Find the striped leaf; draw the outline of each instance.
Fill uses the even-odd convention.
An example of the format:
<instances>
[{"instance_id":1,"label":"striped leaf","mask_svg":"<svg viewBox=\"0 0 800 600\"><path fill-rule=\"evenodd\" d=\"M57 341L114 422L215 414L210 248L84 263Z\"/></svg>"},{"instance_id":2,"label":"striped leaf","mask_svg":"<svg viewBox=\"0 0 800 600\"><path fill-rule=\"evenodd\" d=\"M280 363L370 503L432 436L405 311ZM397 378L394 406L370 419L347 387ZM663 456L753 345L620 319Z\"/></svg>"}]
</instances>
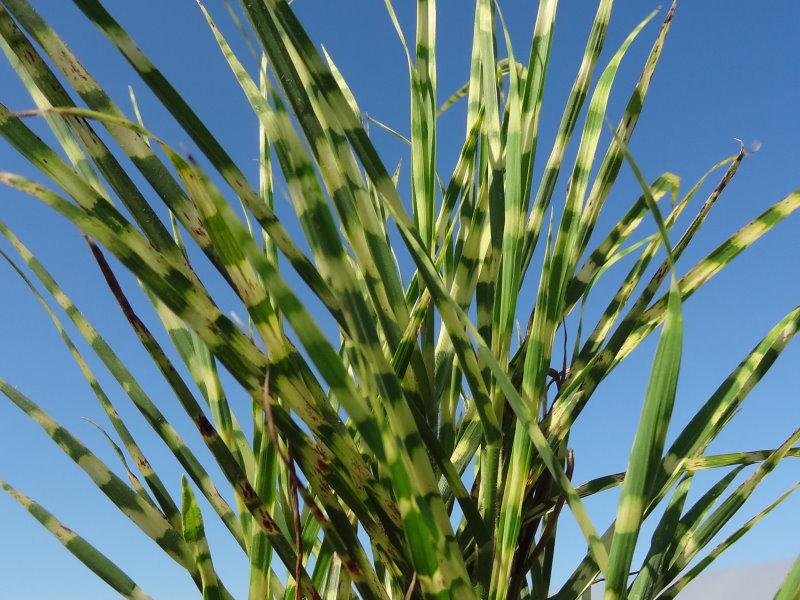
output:
<instances>
[{"instance_id":1,"label":"striped leaf","mask_svg":"<svg viewBox=\"0 0 800 600\"><path fill-rule=\"evenodd\" d=\"M211 556L205 530L217 517L245 555L248 599L587 599L598 576L606 578L606 596L646 598L675 594L787 496L781 497L737 530L730 522L766 475L787 458L800 456L795 434L776 450L706 452L799 330L800 307L773 327L685 425L672 418L681 349L682 302L800 206L800 192L790 193L679 277L674 265L700 234L747 153L723 159L679 196L680 175L667 172L647 183L628 150L676 12L673 1L656 32L646 28L654 12L620 38L610 22L614 0L597 0L572 84L562 105L549 107L551 50L558 37L558 0L539 1L528 40L515 37L523 24L506 22L503 3L475 0L467 84L440 98L441 17L435 0L384 4L407 67L409 114L367 113L349 65L310 38L289 0L197 1L209 44L220 51L233 76L204 84L239 86L252 112L256 165L238 165L184 95L99 0L72 0L87 22L95 25L153 94L144 120L131 87L130 111L117 101L29 0L0 0L0 47L37 108L16 113L0 103L0 136L43 177L0 172L0 182L58 212L86 239L98 277L168 386L157 395L127 367L128 354L110 347L45 268L2 221L3 259L44 308L114 429L97 424L125 472L118 477L33 402L2 380L0 389L49 433L126 515L187 572L203 597L228 599L220 577L229 557ZM663 326L633 441L626 470L572 482L577 421L606 377L658 327ZM152 455L83 348L81 337L177 460L182 476L182 507L178 507L145 455ZM146 597L118 568L28 500L27 507L123 596ZM607 147L601 148L602 125L617 102L619 71L639 36L652 39ZM589 550L575 565L559 550L564 512L575 518ZM586 499L618 485L621 500L611 526L587 511ZM636 579L629 581L645 518L658 518ZM725 172L684 228L680 220L713 171ZM402 160L373 140L388 134L401 141L411 168L401 169ZM637 199L618 189L625 160L642 190ZM605 281L625 261L630 261L606 304L598 304ZM176 151L169 121L183 129L196 152ZM699 470L725 469L708 489L697 490ZM726 497L724 492L750 464L754 474ZM552 141L543 135L548 114L560 118ZM556 573L576 566L559 590L551 589ZM449 131L462 97L463 132ZM116 277L118 263L134 277L141 290ZM48 142L37 137L41 118L53 133ZM557 183L567 167L570 177L560 198ZM650 212L658 231L642 234ZM678 437L666 448L669 427L678 427ZM206 447L190 451L194 434ZM546 240L530 274L540 237Z\"/></svg>"},{"instance_id":2,"label":"striped leaf","mask_svg":"<svg viewBox=\"0 0 800 600\"><path fill-rule=\"evenodd\" d=\"M151 597L146 593L117 566L103 554L79 535L64 525L43 507L6 482L0 479L0 486L37 520L73 555L123 597L133 600L146 600Z\"/></svg>"}]
</instances>

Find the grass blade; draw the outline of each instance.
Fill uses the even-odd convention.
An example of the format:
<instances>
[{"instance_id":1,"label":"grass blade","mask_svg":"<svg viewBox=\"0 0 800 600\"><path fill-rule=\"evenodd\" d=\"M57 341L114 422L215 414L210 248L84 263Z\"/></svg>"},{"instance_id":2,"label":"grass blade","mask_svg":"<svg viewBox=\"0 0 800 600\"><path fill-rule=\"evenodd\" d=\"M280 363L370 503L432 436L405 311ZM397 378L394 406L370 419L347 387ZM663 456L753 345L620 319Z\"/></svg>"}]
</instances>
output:
<instances>
[{"instance_id":1,"label":"grass blade","mask_svg":"<svg viewBox=\"0 0 800 600\"><path fill-rule=\"evenodd\" d=\"M43 507L17 490L5 481L0 480L0 486L49 531L66 549L123 597L133 600L148 600L151 598L138 585L102 553L73 531L65 526Z\"/></svg>"},{"instance_id":2,"label":"grass blade","mask_svg":"<svg viewBox=\"0 0 800 600\"><path fill-rule=\"evenodd\" d=\"M796 600L800 595L800 557L793 564L787 576L778 592L776 594L774 600Z\"/></svg>"}]
</instances>

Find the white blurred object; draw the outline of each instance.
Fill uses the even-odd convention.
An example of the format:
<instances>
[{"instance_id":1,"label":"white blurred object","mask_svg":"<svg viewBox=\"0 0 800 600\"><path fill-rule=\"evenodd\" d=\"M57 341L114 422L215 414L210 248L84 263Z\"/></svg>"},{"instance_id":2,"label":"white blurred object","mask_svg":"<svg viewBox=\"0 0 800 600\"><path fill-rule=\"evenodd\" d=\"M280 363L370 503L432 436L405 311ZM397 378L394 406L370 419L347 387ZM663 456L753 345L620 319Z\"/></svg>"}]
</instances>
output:
<instances>
[{"instance_id":1,"label":"white blurred object","mask_svg":"<svg viewBox=\"0 0 800 600\"><path fill-rule=\"evenodd\" d=\"M737 567L731 567L703 573L693 581L677 596L677 600L772 600L774 596L792 565L792 560L786 561ZM604 587L600 584L592 587L592 600L602 600Z\"/></svg>"}]
</instances>

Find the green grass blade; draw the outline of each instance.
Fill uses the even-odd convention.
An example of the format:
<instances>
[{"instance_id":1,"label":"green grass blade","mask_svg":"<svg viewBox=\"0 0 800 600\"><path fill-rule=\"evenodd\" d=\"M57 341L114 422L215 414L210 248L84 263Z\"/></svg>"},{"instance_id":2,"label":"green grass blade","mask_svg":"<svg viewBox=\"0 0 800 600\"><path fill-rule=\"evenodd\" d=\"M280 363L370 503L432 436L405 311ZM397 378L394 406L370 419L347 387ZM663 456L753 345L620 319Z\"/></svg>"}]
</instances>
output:
<instances>
[{"instance_id":1,"label":"green grass blade","mask_svg":"<svg viewBox=\"0 0 800 600\"><path fill-rule=\"evenodd\" d=\"M595 75L610 27L613 0L596 0L577 73L561 106L549 157L536 167L558 0L539 1L527 61L517 61L518 43L495 0L475 0L469 80L437 109L437 0L418 0L402 8L383 0L408 65L409 122L367 116L332 54L311 39L290 0L223 0L230 23L216 22L216 7L197 0L200 12L257 121L258 156L250 181L175 85L165 77L100 0L73 0L74 7L109 40L154 95L156 104L202 154L196 159L146 129L134 94L124 112L27 0L0 0L0 45L37 108L15 113L0 103L0 136L50 182L0 171L0 182L56 210L85 237L105 282L145 350L200 437L223 479L215 481L139 383L37 260L1 221L2 232L26 264L1 253L46 310L116 431L101 429L128 475L115 475L31 401L0 379L0 390L40 424L118 506L186 570L206 599L231 600L220 579L220 556L212 564L198 489L246 554L249 600L430 600L549 600L587 598L602 575L608 598L652 600L666 589L672 596L778 504L774 503L709 552L711 542L781 459L800 456L800 429L778 449L704 454L800 328L800 306L777 323L689 421L665 453L682 354L682 302L756 240L800 207L800 190L791 193L678 278L675 268L747 153L722 160L679 200L679 177L667 172L648 184L628 149L673 20L674 1L656 34L607 148L599 145L621 65L655 12L622 35ZM658 327L662 327L626 470L573 484L575 423L606 377ZM177 508L95 375L61 324L61 308L181 465L182 509ZM563 507L568 506L589 549L560 589L554 590ZM450 179L440 177L446 133L437 118L466 96L466 124ZM595 230L627 159L641 190L602 233ZM610 270L628 256L632 266L587 334L582 330ZM596 530L586 498L620 485L620 501L610 528ZM675 225L710 173L725 166L725 175L672 246ZM697 471L725 468L687 511L686 502ZM388 145L412 158L402 180L399 161L382 152L386 135L376 125L405 142ZM146 297L166 330L160 335L132 307ZM572 162L562 207L551 208L564 162ZM130 300L106 251L137 280ZM534 283L524 279L544 231L547 241ZM717 500L751 463L756 472L718 505ZM640 541L644 522L656 512L653 539ZM216 488L222 480L232 487L233 509ZM44 124L29 116L48 122L55 144L36 137ZM656 201L670 193L672 210L662 216ZM209 262L225 286L206 285ZM631 573L637 550L646 550L641 572ZM658 231L640 233L649 211ZM239 60L238 48L247 46L253 61Z\"/></svg>"},{"instance_id":2,"label":"green grass blade","mask_svg":"<svg viewBox=\"0 0 800 600\"><path fill-rule=\"evenodd\" d=\"M154 360L200 434L204 442L214 456L223 473L254 518L254 522L268 535L273 546L287 568L293 568L296 554L266 508L263 501L254 490L243 469L237 462L217 431L207 418L188 388L144 323L136 315L125 297L108 265L97 247L93 245L92 250L108 285L143 345ZM317 594L312 585L307 573L303 569L302 588L313 596Z\"/></svg>"},{"instance_id":3,"label":"green grass blade","mask_svg":"<svg viewBox=\"0 0 800 600\"><path fill-rule=\"evenodd\" d=\"M296 271L334 315L339 312L327 288L315 268L297 247L270 207L262 201L259 195L249 184L245 176L183 98L122 28L97 0L74 0L75 4L102 30L139 74L148 86L186 131L252 213Z\"/></svg>"},{"instance_id":4,"label":"green grass blade","mask_svg":"<svg viewBox=\"0 0 800 600\"><path fill-rule=\"evenodd\" d=\"M432 254L435 228L436 190L435 171L436 141L436 0L417 0L417 22L415 60L411 74L411 148L412 200L418 229L424 241Z\"/></svg>"},{"instance_id":5,"label":"green grass blade","mask_svg":"<svg viewBox=\"0 0 800 600\"><path fill-rule=\"evenodd\" d=\"M169 556L193 575L197 574L193 561L189 559L186 546L180 534L173 529L163 515L146 502L120 479L81 442L23 394L0 378L0 391L21 410L32 419L48 434L64 453L72 459L92 480L103 493L132 521L147 535L161 547Z\"/></svg>"},{"instance_id":6,"label":"green grass blade","mask_svg":"<svg viewBox=\"0 0 800 600\"><path fill-rule=\"evenodd\" d=\"M765 211L719 246L687 272L679 282L683 299L687 299L704 284L718 273L741 253L800 207L800 189L791 193ZM642 317L642 323L637 329L635 338L647 335L652 329L652 324L662 319L665 300L661 297ZM628 354L631 348L627 345L620 350L617 361Z\"/></svg>"},{"instance_id":7,"label":"green grass blade","mask_svg":"<svg viewBox=\"0 0 800 600\"><path fill-rule=\"evenodd\" d=\"M93 168L90 161L71 132L65 120L57 114L46 114L45 119L69 160L85 180L101 195L108 197L108 194ZM47 110L53 108L46 96L42 93L34 80L4 38L0 37L0 46L15 72L23 83L37 106L40 110Z\"/></svg>"},{"instance_id":8,"label":"green grass blade","mask_svg":"<svg viewBox=\"0 0 800 600\"><path fill-rule=\"evenodd\" d=\"M277 470L277 454L272 444L268 443L264 436L267 425L261 406L256 406L253 411L257 416L256 432L261 436L259 444L255 439L253 445L257 448L256 455L256 469L254 481L254 489L263 499L268 510L275 514L275 509L278 491ZM254 528L253 537L249 551L250 567L248 594L248 600L260 600L269 594L270 584L275 577L270 568L273 552L266 533L259 528ZM319 583L314 579L315 588L320 589Z\"/></svg>"},{"instance_id":9,"label":"green grass blade","mask_svg":"<svg viewBox=\"0 0 800 600\"><path fill-rule=\"evenodd\" d=\"M722 384L692 419L672 444L664 457L653 497L659 497L659 490L664 490L681 474L684 462L688 465L691 458L683 458L700 455L730 419L752 389L765 374L796 334L800 325L800 306L777 323ZM576 590L582 590L597 575L597 568L590 559L584 559L554 598L565 600ZM578 488L582 494L603 489L621 483L622 475L607 477ZM791 449L787 449L786 454L791 455Z\"/></svg>"},{"instance_id":10,"label":"green grass blade","mask_svg":"<svg viewBox=\"0 0 800 600\"><path fill-rule=\"evenodd\" d=\"M659 597L665 600L670 600L675 597L693 580L700 574L723 553L754 527L759 521L791 495L800 485L799 481L769 505L741 526L713 549L705 557L665 590Z\"/></svg>"},{"instance_id":11,"label":"green grass blade","mask_svg":"<svg viewBox=\"0 0 800 600\"><path fill-rule=\"evenodd\" d=\"M797 600L800 596L800 557L794 562L781 587L775 595L774 600Z\"/></svg>"},{"instance_id":12,"label":"green grass blade","mask_svg":"<svg viewBox=\"0 0 800 600\"><path fill-rule=\"evenodd\" d=\"M502 368L494 359L486 345L481 345L479 350L495 376L506 398L517 417L524 425L542 461L553 476L556 483L565 497L589 545L592 555L602 567L606 567L607 557L606 551L597 534L580 499L556 457L535 419L530 413L527 406L504 374ZM477 333L472 326L472 336L478 337Z\"/></svg>"},{"instance_id":13,"label":"green grass blade","mask_svg":"<svg viewBox=\"0 0 800 600\"><path fill-rule=\"evenodd\" d=\"M179 512L170 495L142 451L83 357L65 330L60 320L28 278L7 254L0 251L3 257L20 276L46 311L68 349L118 434L161 509L176 531L180 531L180 523ZM0 231L12 241L19 241L2 221L0 221ZM135 479L134 473L129 472L129 478ZM120 452L121 460L125 463L124 456ZM20 244L19 248L22 252L26 251ZM62 301L70 302L65 297ZM33 260L31 256L28 260ZM113 442L109 436L109 441Z\"/></svg>"},{"instance_id":14,"label":"green grass blade","mask_svg":"<svg viewBox=\"0 0 800 600\"><path fill-rule=\"evenodd\" d=\"M528 205L533 171L538 143L538 134L541 110L553 36L554 24L559 0L548 0L539 3L533 34L520 110L521 114L522 139L521 143L523 176L522 185L522 195L525 200L525 210L529 209Z\"/></svg>"},{"instance_id":15,"label":"green grass blade","mask_svg":"<svg viewBox=\"0 0 800 600\"><path fill-rule=\"evenodd\" d=\"M735 465L748 465L763 461L776 450L775 449L754 451L729 453L701 456L688 459L685 463L684 468L688 471L695 471L713 468L717 468ZM788 457L800 457L800 448L791 448L786 455Z\"/></svg>"},{"instance_id":16,"label":"green grass blade","mask_svg":"<svg viewBox=\"0 0 800 600\"><path fill-rule=\"evenodd\" d=\"M663 570L670 546L692 483L692 474L688 474L678 483L653 534L649 550L635 579L628 593L628 597L642 600L647 600L651 598L658 576Z\"/></svg>"},{"instance_id":17,"label":"green grass blade","mask_svg":"<svg viewBox=\"0 0 800 600\"><path fill-rule=\"evenodd\" d=\"M194 559L202 581L202 594L203 600L222 600L223 596L219 587L218 577L214 568L208 544L206 539L202 516L200 509L185 477L181 477L182 497L182 513L183 535L186 542L193 550Z\"/></svg>"},{"instance_id":18,"label":"green grass blade","mask_svg":"<svg viewBox=\"0 0 800 600\"><path fill-rule=\"evenodd\" d=\"M573 275L573 270L579 257L580 223L584 200L589 178L605 116L612 85L621 62L630 46L644 27L657 14L653 11L629 34L607 65L600 77L590 100L575 163L570 180L566 201L554 250L554 271L552 275L551 294L557 290L552 299L555 309L560 311L566 286ZM645 195L650 190L646 188Z\"/></svg>"},{"instance_id":19,"label":"green grass blade","mask_svg":"<svg viewBox=\"0 0 800 600\"><path fill-rule=\"evenodd\" d=\"M500 360L506 361L513 331L513 322L516 311L520 280L520 270L518 266L522 249L525 209L525 201L522 184L523 173L522 142L522 102L519 78L516 69L511 69L509 79L509 90L507 102L509 116L505 138L504 207L502 240L500 254L501 267L499 284L495 290L494 307L491 340L495 354ZM510 62L515 63L511 40L502 13L498 11Z\"/></svg>"},{"instance_id":20,"label":"green grass blade","mask_svg":"<svg viewBox=\"0 0 800 600\"><path fill-rule=\"evenodd\" d=\"M655 69L660 59L667 35L671 27L678 0L673 1L662 23L658 34L652 46L641 75L629 99L622 117L615 131L615 136L620 138L623 143L629 143L644 105ZM586 201L586 206L581 222L581 235L579 239L578 254L583 252L590 237L599 214L615 182L624 158L619 142L613 139L601 163Z\"/></svg>"},{"instance_id":21,"label":"green grass blade","mask_svg":"<svg viewBox=\"0 0 800 600\"><path fill-rule=\"evenodd\" d=\"M636 230L648 212L647 205L645 198L642 194L620 220L616 223L603 240L589 256L568 285L566 292L566 306L568 311L581 298L585 298L586 293L584 289L606 262L624 243ZM657 202L668 192L672 191L673 205L680 183L680 177L671 173L664 173L653 182L650 187L650 193Z\"/></svg>"},{"instance_id":22,"label":"green grass blade","mask_svg":"<svg viewBox=\"0 0 800 600\"><path fill-rule=\"evenodd\" d=\"M634 440L619 503L606 576L605 600L613 600L624 597L627 588L630 566L640 527L645 514L649 492L656 475L673 409L681 360L683 331L681 301L675 274L675 258L664 222L644 178L623 142L615 135L642 189L649 208L655 218L667 255L671 272L668 311L656 351L639 423Z\"/></svg>"},{"instance_id":23,"label":"green grass blade","mask_svg":"<svg viewBox=\"0 0 800 600\"><path fill-rule=\"evenodd\" d=\"M260 121L273 138L282 169L289 185L290 196L294 202L302 224L314 251L322 274L330 282L340 281L338 274L351 270L344 260L344 250L341 244L333 245L333 240L339 240L333 219L328 212L320 189L310 164L278 97L274 95L275 109L271 108L238 62L208 13L204 9L204 14L225 56L259 117ZM234 221L217 194L213 192L212 197L217 198L215 211L221 210L229 227L237 228ZM205 196L204 189L211 189L211 184L205 176L198 174L203 185L197 189L199 199ZM270 349L286 344L275 337L275 332L271 332L267 345ZM344 298L356 299L351 290L340 292ZM261 264L260 253L250 250L251 255L256 256L256 262ZM246 245L252 245L238 232L238 238ZM367 312L363 305L356 311L362 315ZM242 256L233 257L233 264L240 263ZM179 164L183 162L173 153L173 159ZM269 290L275 300L275 289ZM182 165L184 172L191 175ZM259 305L258 299L252 304ZM327 414L329 422L332 415Z\"/></svg>"},{"instance_id":24,"label":"green grass blade","mask_svg":"<svg viewBox=\"0 0 800 600\"><path fill-rule=\"evenodd\" d=\"M610 600L624 596L633 553L647 502L648 488L652 483L661 454L674 400L680 361L682 338L682 328L679 295L673 279L669 312L656 353L639 424L632 449L628 468L622 490L609 560L605 598Z\"/></svg>"},{"instance_id":25,"label":"green grass blade","mask_svg":"<svg viewBox=\"0 0 800 600\"><path fill-rule=\"evenodd\" d=\"M230 508L217 490L205 469L140 385L121 360L99 333L85 318L42 265L11 231L4 227L0 230L9 240L26 263L76 326L81 334L122 387L151 426L159 435L223 520L240 545L244 548L245 544L240 528Z\"/></svg>"},{"instance_id":26,"label":"green grass blade","mask_svg":"<svg viewBox=\"0 0 800 600\"><path fill-rule=\"evenodd\" d=\"M762 481L779 463L785 456L788 451L800 438L800 429L796 429L778 449L759 465L755 472L746 480L707 517L703 522L698 524L694 523L684 543L675 549L675 554L672 558L669 571L664 576L664 581L669 581L681 571L711 540L735 514Z\"/></svg>"},{"instance_id":27,"label":"green grass blade","mask_svg":"<svg viewBox=\"0 0 800 600\"><path fill-rule=\"evenodd\" d=\"M73 555L123 597L133 600L149 600L150 596L146 593L118 567L103 554L79 535L65 526L43 507L4 481L0 480L0 486L37 520Z\"/></svg>"},{"instance_id":28,"label":"green grass blade","mask_svg":"<svg viewBox=\"0 0 800 600\"><path fill-rule=\"evenodd\" d=\"M86 123L68 118L68 122L75 127L75 132L105 178L150 240L165 253L174 254L177 249L167 230L139 190L107 147ZM60 85L33 47L16 27L5 8L0 7L0 32L49 102L52 106L74 106L67 93ZM25 0L10 0L5 5L39 42L44 45L52 40L62 51L63 45ZM84 69L76 67L73 71L73 82L80 88Z\"/></svg>"},{"instance_id":29,"label":"green grass blade","mask_svg":"<svg viewBox=\"0 0 800 600\"><path fill-rule=\"evenodd\" d=\"M702 406L678 435L666 454L660 478L663 482L681 469L682 463L702 454L737 411L748 394L759 381L797 333L800 326L800 306L789 313L775 325Z\"/></svg>"},{"instance_id":30,"label":"green grass blade","mask_svg":"<svg viewBox=\"0 0 800 600\"><path fill-rule=\"evenodd\" d=\"M311 95L309 99L316 119L305 118L305 124L314 130L312 150L328 193L333 200L349 241L359 259L359 267L363 270L370 294L389 344L394 345L399 338L400 330L408 318L394 256L389 250L384 233L385 229L375 214L375 207L361 182L361 177L337 122L328 116L325 104ZM254 90L254 85L244 83L243 71L237 67L220 34L215 30L216 37L242 84ZM310 74L298 66L299 76L305 86L311 86ZM261 101L256 112L262 119L270 114ZM251 91L247 94L252 104L259 101ZM352 98L346 90L336 86L345 98ZM348 103L349 109L357 111Z\"/></svg>"},{"instance_id":31,"label":"green grass blade","mask_svg":"<svg viewBox=\"0 0 800 600\"><path fill-rule=\"evenodd\" d=\"M206 345L199 337L172 313L167 306L152 294L147 294L168 334L191 376L211 410L212 421L236 460L252 480L255 470L253 453L236 418L232 414L218 375L216 364ZM244 532L249 530L249 513L236 497Z\"/></svg>"},{"instance_id":32,"label":"green grass blade","mask_svg":"<svg viewBox=\"0 0 800 600\"><path fill-rule=\"evenodd\" d=\"M574 130L586 96L591 78L598 58L603 46L613 4L613 0L600 0L585 47L578 73L569 94L552 149L545 166L543 175L535 196L525 231L524 264L528 264L533 253L540 231L543 218L548 208L563 161L566 148Z\"/></svg>"},{"instance_id":33,"label":"green grass blade","mask_svg":"<svg viewBox=\"0 0 800 600\"><path fill-rule=\"evenodd\" d=\"M568 398L578 385L582 386L582 397L588 399L598 384L620 361L611 358L623 352L627 354L645 339L636 330L648 304L655 295L670 269L670 263L683 252L723 190L736 172L742 156L741 151L728 169L718 185L710 195L673 249L668 249L668 256L651 278L635 303L606 343L605 347L594 355L590 354L592 348L599 344L601 332L620 310L620 305L633 290L632 285L642 274L642 267L656 249L652 246L639 263L632 268L629 281L624 282L614 299L609 304L595 331L585 346L588 353L573 364L573 376L562 391L562 398ZM560 401L553 412L554 430L564 432L586 404L584 400L568 408ZM630 163L644 192L649 192L645 181L634 164ZM689 200L705 178L701 178L697 185L691 189L684 200ZM655 206L655 201L645 193L645 198L649 205ZM623 150L629 158L627 148L623 146ZM675 210L682 209L683 204L679 204ZM648 328L647 333L651 332L653 328Z\"/></svg>"}]
</instances>

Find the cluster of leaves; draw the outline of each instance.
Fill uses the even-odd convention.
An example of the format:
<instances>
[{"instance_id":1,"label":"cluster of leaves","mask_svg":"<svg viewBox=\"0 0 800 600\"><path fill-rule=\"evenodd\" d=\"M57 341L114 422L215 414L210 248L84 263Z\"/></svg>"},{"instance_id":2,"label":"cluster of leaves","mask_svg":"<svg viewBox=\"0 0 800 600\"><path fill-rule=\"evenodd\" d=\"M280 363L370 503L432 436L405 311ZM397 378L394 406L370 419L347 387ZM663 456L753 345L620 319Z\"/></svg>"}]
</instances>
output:
<instances>
[{"instance_id":1,"label":"cluster of leaves","mask_svg":"<svg viewBox=\"0 0 800 600\"><path fill-rule=\"evenodd\" d=\"M36 258L3 222L0 230L16 253L1 254L45 308L106 414L116 435L106 434L123 464L127 482L24 394L0 379L0 391L39 425L115 505L193 578L204 598L231 598L213 563L196 493L224 524L250 561L249 598L473 599L577 599L603 578L606 598L671 598L798 486L788 491L711 550L710 544L779 461L798 454L799 428L775 450L708 456L705 451L800 328L800 306L779 320L666 447L681 358L682 302L742 252L800 206L797 190L748 223L680 277L674 268L745 157L744 150L720 162L681 196L678 177L666 172L648 184L627 150L672 22L675 6L668 9L607 149L599 150L610 94L622 57L655 13L650 15L623 41L593 83L614 2L600 0L580 65L540 178L534 178L539 123L558 0L539 0L529 60L517 61L500 9L490 0L476 0L469 83L437 108L435 0L416 0L416 37L412 52L390 0L384 0L407 57L410 92L410 203L398 193L399 167L392 175L373 146L356 100L328 54L317 52L286 0L241 0L240 12L228 6L243 34L257 37L258 73L249 74L202 3L199 8L260 123L259 185L254 187L175 88L98 0L72 0L126 59L203 155L203 163L176 151L146 129L132 97L135 122L113 101L27 0L1 0L0 45L38 108L18 114L0 104L0 135L58 187L59 192L19 175L2 171L0 181L43 202L68 219L84 235L109 289L227 480L215 482L142 385ZM569 431L608 374L657 328L662 328L626 471L573 485ZM185 470L178 504L149 462L68 331L65 316ZM120 568L32 500L4 482L5 488L90 569L126 598L149 597ZM596 281L628 253L637 258L588 336L577 334L571 356L561 361L558 339L568 315L581 314ZM467 103L464 143L449 180L436 173L436 118L464 96ZM564 585L550 589L558 522L566 506L577 521L589 547ZM176 361L134 311L101 246L135 275L174 344ZM194 271L184 242L198 248L241 302L249 322L244 328L227 317ZM641 194L596 246L590 247L599 214L626 162L641 186ZM587 514L583 498L621 485L617 518L601 534ZM312 256L305 255L272 208L275 182L285 185ZM279 259L298 275L338 328L333 340L279 270ZM683 232L674 231L678 218L716 170L722 175ZM691 506L686 501L696 471L726 468L725 474ZM553 198L572 137L579 141L563 205L553 212ZM538 245L541 257L534 306L520 306L519 295ZM658 523L640 568L632 564L642 523L651 514ZM44 116L62 153L48 146L24 123L24 116ZM94 128L99 126L150 186L142 190ZM252 399L252 414L236 416L227 400L234 393ZM795 566L778 598L795 598L800 566ZM414 271L402 269L392 244L400 238ZM213 180L218 177L241 203L242 219ZM657 232L632 242L650 214ZM235 379L236 390L222 388L220 366ZM756 465L748 478L727 492L747 465ZM663 261L648 278L648 268L663 250ZM156 195L166 206L157 210L146 198ZM504 41L507 58L498 58L498 38ZM230 485L233 506L218 488ZM67 86L86 104L78 107Z\"/></svg>"}]
</instances>

